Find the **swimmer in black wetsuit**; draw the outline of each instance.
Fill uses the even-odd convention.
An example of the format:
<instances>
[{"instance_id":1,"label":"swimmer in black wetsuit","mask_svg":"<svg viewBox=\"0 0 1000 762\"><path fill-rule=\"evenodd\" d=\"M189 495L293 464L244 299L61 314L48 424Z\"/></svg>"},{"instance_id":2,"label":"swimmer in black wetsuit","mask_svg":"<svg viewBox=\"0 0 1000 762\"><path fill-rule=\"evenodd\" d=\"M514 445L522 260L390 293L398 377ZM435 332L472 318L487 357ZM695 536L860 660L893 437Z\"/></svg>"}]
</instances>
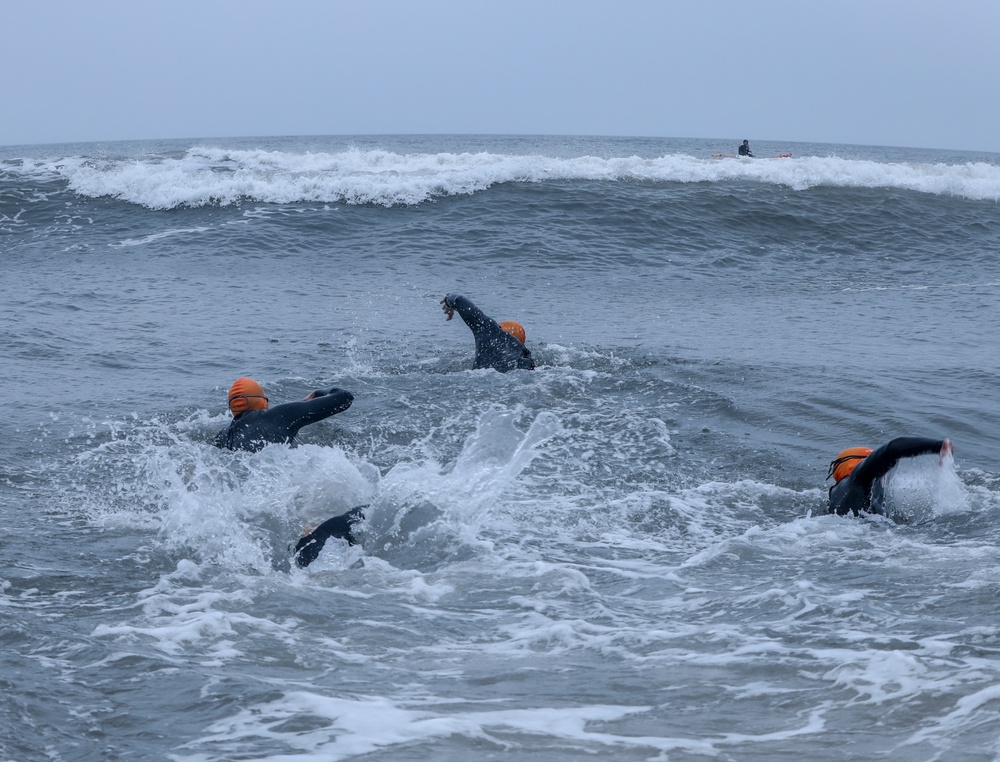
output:
<instances>
[{"instance_id":1,"label":"swimmer in black wetsuit","mask_svg":"<svg viewBox=\"0 0 1000 762\"><path fill-rule=\"evenodd\" d=\"M364 519L363 509L368 508L367 504L353 508L346 513L327 520L299 540L295 547L295 562L301 568L306 567L316 559L327 541L331 537L347 540L349 545L357 545L359 541L352 531L354 524Z\"/></svg>"},{"instance_id":2,"label":"swimmer in black wetsuit","mask_svg":"<svg viewBox=\"0 0 1000 762\"><path fill-rule=\"evenodd\" d=\"M353 394L335 387L314 391L302 401L282 404L272 408L268 407L268 399L257 382L248 378L239 378L231 387L228 398L229 406L234 418L229 427L216 436L215 445L221 448L254 452L258 451L268 444L277 443L291 444L301 428L346 410L352 404Z\"/></svg>"},{"instance_id":3,"label":"swimmer in black wetsuit","mask_svg":"<svg viewBox=\"0 0 1000 762\"><path fill-rule=\"evenodd\" d=\"M489 317L464 296L452 293L445 296L441 301L443 312L447 315L447 320L451 320L456 310L474 334L476 351L474 369L492 368L500 372L505 372L516 369L534 369L535 365L530 353L524 346L525 334L523 327L515 321L498 322Z\"/></svg>"},{"instance_id":4,"label":"swimmer in black wetsuit","mask_svg":"<svg viewBox=\"0 0 1000 762\"><path fill-rule=\"evenodd\" d=\"M882 494L873 495L873 489L876 485L876 481L889 472L901 459L936 452L940 454L940 462L954 450L949 439L938 440L914 437L903 437L895 439L875 450L863 447L850 448L841 452L831 464L827 478L833 477L836 481L829 489L829 513L844 515L850 512L857 516L860 512L883 513Z\"/></svg>"},{"instance_id":5,"label":"swimmer in black wetsuit","mask_svg":"<svg viewBox=\"0 0 1000 762\"><path fill-rule=\"evenodd\" d=\"M745 139L739 147L738 152L739 156L755 157L754 156L749 146L748 140Z\"/></svg>"}]
</instances>

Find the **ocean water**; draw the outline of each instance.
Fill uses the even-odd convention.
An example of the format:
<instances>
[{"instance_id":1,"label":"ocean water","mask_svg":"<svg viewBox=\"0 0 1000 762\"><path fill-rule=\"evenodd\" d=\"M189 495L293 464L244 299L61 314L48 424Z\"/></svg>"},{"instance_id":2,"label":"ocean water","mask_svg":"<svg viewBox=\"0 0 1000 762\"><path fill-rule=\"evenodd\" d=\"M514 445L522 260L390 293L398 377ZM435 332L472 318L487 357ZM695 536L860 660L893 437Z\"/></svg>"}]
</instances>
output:
<instances>
[{"instance_id":1,"label":"ocean water","mask_svg":"<svg viewBox=\"0 0 1000 762\"><path fill-rule=\"evenodd\" d=\"M0 760L584 760L1000 760L1000 384L1000 155L854 146L751 142L759 160L713 159L736 141L526 137L364 137L209 140L0 148L0 382L6 398L0 452ZM210 441L228 423L225 390L240 375L260 379L273 403L301 398L319 386L339 385L356 395L350 410L303 430L298 447L271 446L256 454L221 452ZM951 437L955 457L909 459L887 477L891 516L856 519L825 516L827 464L840 449L903 435ZM446 323L438 302L446 292L462 292L495 318L520 320L539 368L534 372L472 371L472 336L459 319ZM308 569L290 567L288 548L308 525L368 502L360 547L332 540Z\"/></svg>"}]
</instances>

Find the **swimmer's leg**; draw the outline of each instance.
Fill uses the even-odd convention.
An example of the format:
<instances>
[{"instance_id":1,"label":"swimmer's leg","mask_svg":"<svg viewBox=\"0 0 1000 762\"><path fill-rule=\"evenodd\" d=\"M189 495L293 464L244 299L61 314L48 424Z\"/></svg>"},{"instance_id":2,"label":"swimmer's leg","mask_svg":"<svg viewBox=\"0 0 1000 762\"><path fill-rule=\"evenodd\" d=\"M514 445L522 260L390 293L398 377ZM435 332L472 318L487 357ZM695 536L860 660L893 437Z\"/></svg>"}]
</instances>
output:
<instances>
[{"instance_id":1,"label":"swimmer's leg","mask_svg":"<svg viewBox=\"0 0 1000 762\"><path fill-rule=\"evenodd\" d=\"M354 508L344 514L329 519L321 524L314 530L300 539L295 548L295 562L301 568L306 567L316 559L327 541L331 537L348 540L349 545L360 544L352 530L353 524L364 519L363 509L369 506L363 505Z\"/></svg>"}]
</instances>

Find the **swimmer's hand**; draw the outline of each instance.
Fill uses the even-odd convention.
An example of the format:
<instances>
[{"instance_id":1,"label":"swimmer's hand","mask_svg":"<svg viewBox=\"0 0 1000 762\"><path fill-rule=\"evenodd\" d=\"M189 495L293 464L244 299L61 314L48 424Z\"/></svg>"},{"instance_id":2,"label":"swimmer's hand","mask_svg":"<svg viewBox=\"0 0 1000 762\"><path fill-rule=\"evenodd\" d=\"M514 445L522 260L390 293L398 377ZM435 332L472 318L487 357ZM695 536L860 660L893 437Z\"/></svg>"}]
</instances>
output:
<instances>
[{"instance_id":1,"label":"swimmer's hand","mask_svg":"<svg viewBox=\"0 0 1000 762\"><path fill-rule=\"evenodd\" d=\"M335 387L329 389L315 390L308 395L303 401L310 401L310 400L326 396L340 390Z\"/></svg>"},{"instance_id":2,"label":"swimmer's hand","mask_svg":"<svg viewBox=\"0 0 1000 762\"><path fill-rule=\"evenodd\" d=\"M939 465L943 465L944 460L947 455L953 455L953 448L952 444L950 440L946 438L943 442L940 453Z\"/></svg>"},{"instance_id":3,"label":"swimmer's hand","mask_svg":"<svg viewBox=\"0 0 1000 762\"><path fill-rule=\"evenodd\" d=\"M440 303L442 306L442 310L446 315L446 320L450 321L453 317L455 312L454 308L450 306L447 302L447 297L440 299Z\"/></svg>"}]
</instances>

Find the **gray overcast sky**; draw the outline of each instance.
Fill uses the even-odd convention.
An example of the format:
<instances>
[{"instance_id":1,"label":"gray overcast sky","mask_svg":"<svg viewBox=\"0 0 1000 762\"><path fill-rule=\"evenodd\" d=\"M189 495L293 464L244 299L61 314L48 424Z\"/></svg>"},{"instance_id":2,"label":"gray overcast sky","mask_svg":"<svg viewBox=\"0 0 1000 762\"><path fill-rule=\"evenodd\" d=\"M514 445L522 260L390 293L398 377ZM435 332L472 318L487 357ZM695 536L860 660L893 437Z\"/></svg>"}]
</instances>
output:
<instances>
[{"instance_id":1,"label":"gray overcast sky","mask_svg":"<svg viewBox=\"0 0 1000 762\"><path fill-rule=\"evenodd\" d=\"M847 143L1000 151L1000 0L546 0L274 0L0 0L4 29L0 63L5 74L0 115L0 145L129 139L346 134L481 133L658 136Z\"/></svg>"}]
</instances>

